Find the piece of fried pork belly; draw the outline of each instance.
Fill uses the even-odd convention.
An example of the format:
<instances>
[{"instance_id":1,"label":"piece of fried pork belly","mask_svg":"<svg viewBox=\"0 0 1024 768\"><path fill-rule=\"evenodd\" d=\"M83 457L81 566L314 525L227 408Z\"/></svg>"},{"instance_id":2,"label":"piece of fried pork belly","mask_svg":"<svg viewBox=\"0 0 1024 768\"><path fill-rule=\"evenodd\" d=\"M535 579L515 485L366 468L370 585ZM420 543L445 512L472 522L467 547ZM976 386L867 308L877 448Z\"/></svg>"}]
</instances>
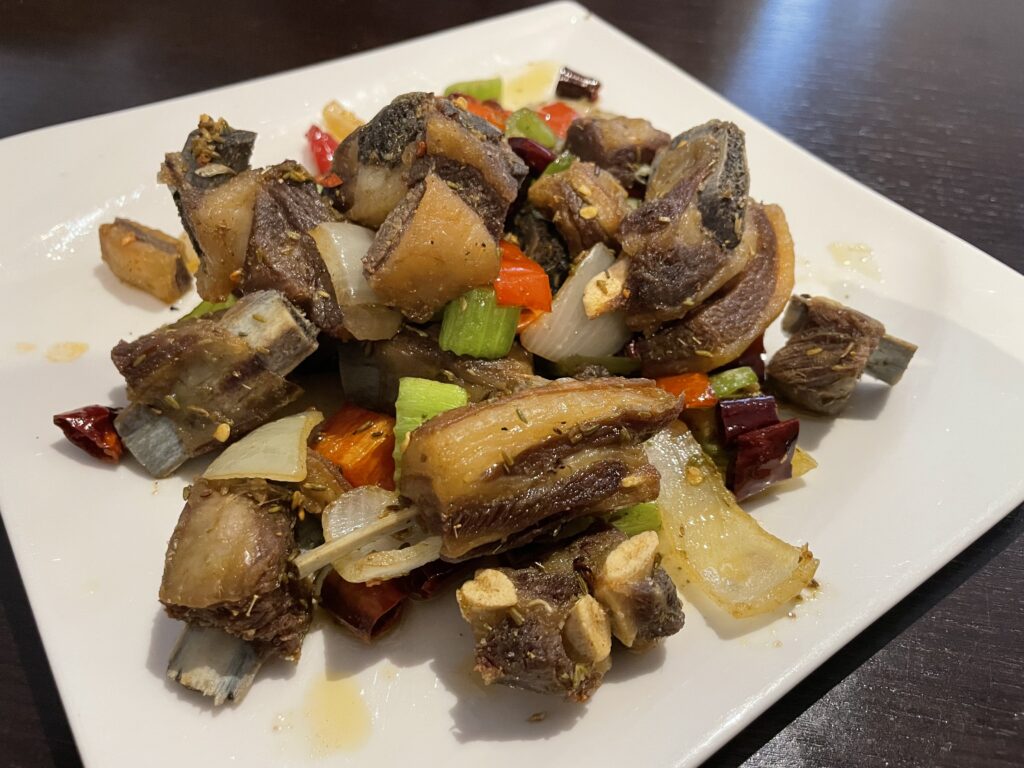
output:
<instances>
[{"instance_id":1,"label":"piece of fried pork belly","mask_svg":"<svg viewBox=\"0 0 1024 768\"><path fill-rule=\"evenodd\" d=\"M657 498L660 477L648 461L640 444L678 416L678 400L649 380L609 378L583 380L563 380L508 396L447 411L412 432L402 457L401 494L417 505L426 528L443 539L441 557L450 561L513 547L531 540L531 534L584 515L606 512Z\"/></svg>"}]
</instances>

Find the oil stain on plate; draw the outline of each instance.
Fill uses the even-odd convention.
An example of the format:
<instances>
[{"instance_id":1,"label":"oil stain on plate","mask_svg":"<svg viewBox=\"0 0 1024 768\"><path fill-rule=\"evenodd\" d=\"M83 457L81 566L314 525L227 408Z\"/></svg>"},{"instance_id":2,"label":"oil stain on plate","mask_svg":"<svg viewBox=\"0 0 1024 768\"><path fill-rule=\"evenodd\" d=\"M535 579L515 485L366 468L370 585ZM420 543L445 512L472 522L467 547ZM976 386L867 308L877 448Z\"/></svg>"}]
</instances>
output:
<instances>
[{"instance_id":1,"label":"oil stain on plate","mask_svg":"<svg viewBox=\"0 0 1024 768\"><path fill-rule=\"evenodd\" d=\"M881 281L881 271L876 261L871 247L863 243L832 242L828 244L828 249L834 261L841 266L856 271L864 276L877 281Z\"/></svg>"},{"instance_id":2,"label":"oil stain on plate","mask_svg":"<svg viewBox=\"0 0 1024 768\"><path fill-rule=\"evenodd\" d=\"M308 690L300 713L282 713L276 717L272 728L275 733L290 732L300 739L304 749L308 749L309 756L318 759L326 758L337 753L350 752L360 748L368 741L371 731L371 720L369 711L362 697L359 685L352 679L318 680ZM295 727L296 719L301 727Z\"/></svg>"},{"instance_id":3,"label":"oil stain on plate","mask_svg":"<svg viewBox=\"0 0 1024 768\"><path fill-rule=\"evenodd\" d=\"M46 352L46 357L50 362L61 363L73 362L83 355L88 349L88 344L81 342L61 342L51 345Z\"/></svg>"}]
</instances>

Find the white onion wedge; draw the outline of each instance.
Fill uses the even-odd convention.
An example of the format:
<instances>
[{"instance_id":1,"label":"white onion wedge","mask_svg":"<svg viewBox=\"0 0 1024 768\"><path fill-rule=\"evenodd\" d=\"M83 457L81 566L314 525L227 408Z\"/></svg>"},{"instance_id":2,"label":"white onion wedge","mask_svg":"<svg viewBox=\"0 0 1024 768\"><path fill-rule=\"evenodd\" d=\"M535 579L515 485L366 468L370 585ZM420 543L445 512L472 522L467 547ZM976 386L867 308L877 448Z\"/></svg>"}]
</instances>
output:
<instances>
[{"instance_id":1,"label":"white onion wedge","mask_svg":"<svg viewBox=\"0 0 1024 768\"><path fill-rule=\"evenodd\" d=\"M367 281L363 272L363 259L375 237L374 230L346 222L330 222L320 224L309 233L315 242L331 278L339 306L346 307L356 305L379 304L380 300Z\"/></svg>"},{"instance_id":2,"label":"white onion wedge","mask_svg":"<svg viewBox=\"0 0 1024 768\"><path fill-rule=\"evenodd\" d=\"M692 581L717 604L737 618L752 616L770 611L790 601L813 579L818 563L808 548L790 545L767 532L739 506L714 467L684 424L676 422L644 444L647 455L662 477L658 502L663 521L660 537L663 565L679 586Z\"/></svg>"},{"instance_id":3,"label":"white onion wedge","mask_svg":"<svg viewBox=\"0 0 1024 768\"><path fill-rule=\"evenodd\" d=\"M592 319L588 318L584 304L584 294L590 281L609 269L615 261L615 256L604 244L597 244L581 258L554 298L551 311L530 324L520 335L522 346L534 354L551 361L556 362L572 356L593 357L612 355L619 351L631 337L626 326L622 311L612 311Z\"/></svg>"},{"instance_id":4,"label":"white onion wedge","mask_svg":"<svg viewBox=\"0 0 1024 768\"><path fill-rule=\"evenodd\" d=\"M211 480L221 480L245 478L258 478L286 482L301 482L306 478L307 441L313 428L324 419L319 411L306 411L264 424L224 450L209 466L203 476Z\"/></svg>"}]
</instances>

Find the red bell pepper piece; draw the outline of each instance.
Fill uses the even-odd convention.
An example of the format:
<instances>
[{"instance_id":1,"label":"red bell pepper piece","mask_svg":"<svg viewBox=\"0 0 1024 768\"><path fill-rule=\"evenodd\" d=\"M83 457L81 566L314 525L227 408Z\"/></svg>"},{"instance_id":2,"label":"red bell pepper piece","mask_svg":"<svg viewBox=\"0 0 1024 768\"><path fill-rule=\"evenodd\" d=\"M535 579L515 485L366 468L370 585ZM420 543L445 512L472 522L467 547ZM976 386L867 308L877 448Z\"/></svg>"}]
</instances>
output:
<instances>
[{"instance_id":1,"label":"red bell pepper piece","mask_svg":"<svg viewBox=\"0 0 1024 768\"><path fill-rule=\"evenodd\" d=\"M504 132L507 119L511 113L503 109L499 103L492 100L482 101L466 94L458 94L454 97L465 101L465 109L471 113L486 120L500 130Z\"/></svg>"},{"instance_id":2,"label":"red bell pepper piece","mask_svg":"<svg viewBox=\"0 0 1024 768\"><path fill-rule=\"evenodd\" d=\"M571 123L579 117L579 114L569 106L561 102L554 102L540 108L538 112L543 118L551 130L560 138L564 139Z\"/></svg>"},{"instance_id":3,"label":"red bell pepper piece","mask_svg":"<svg viewBox=\"0 0 1024 768\"><path fill-rule=\"evenodd\" d=\"M309 146L320 174L327 174L331 169L334 152L338 146L338 142L328 133L313 124L306 133Z\"/></svg>"},{"instance_id":4,"label":"red bell pepper piece","mask_svg":"<svg viewBox=\"0 0 1024 768\"><path fill-rule=\"evenodd\" d=\"M516 306L542 312L551 312L552 295L548 276L540 265L528 257L513 243L502 240L501 245L501 265L498 277L494 284L496 298L498 306Z\"/></svg>"},{"instance_id":5,"label":"red bell pepper piece","mask_svg":"<svg viewBox=\"0 0 1024 768\"><path fill-rule=\"evenodd\" d=\"M709 408L715 406L718 401L710 384L708 376L704 373L694 372L655 378L655 382L662 388L678 397L684 397L684 407L688 409L695 408Z\"/></svg>"}]
</instances>

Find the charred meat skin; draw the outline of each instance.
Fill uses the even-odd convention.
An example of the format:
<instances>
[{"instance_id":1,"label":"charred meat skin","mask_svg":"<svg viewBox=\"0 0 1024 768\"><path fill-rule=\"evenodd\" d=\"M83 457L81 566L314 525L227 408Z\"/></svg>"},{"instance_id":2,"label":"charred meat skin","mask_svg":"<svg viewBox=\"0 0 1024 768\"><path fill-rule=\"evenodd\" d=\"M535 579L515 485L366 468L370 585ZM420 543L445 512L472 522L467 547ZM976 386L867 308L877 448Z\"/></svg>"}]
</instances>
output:
<instances>
[{"instance_id":1,"label":"charred meat skin","mask_svg":"<svg viewBox=\"0 0 1024 768\"><path fill-rule=\"evenodd\" d=\"M646 557L650 541L631 543L620 531L609 529L586 534L539 554L528 567L479 570L473 581L464 585L457 596L464 618L472 625L476 642L476 670L487 684L498 683L547 694L562 694L571 700L586 701L600 684L611 663L611 634L626 637L633 648L640 650L650 647L657 639L676 633L683 625L682 607L669 575L654 561Z\"/></svg>"},{"instance_id":2,"label":"charred meat skin","mask_svg":"<svg viewBox=\"0 0 1024 768\"><path fill-rule=\"evenodd\" d=\"M352 133L339 147L335 155L334 171L343 182L336 189L336 205L354 222L377 228L408 191L431 172L458 185L470 205L481 205L481 212L489 228L497 232L527 170L525 165L501 139L501 134L493 126L461 109L451 102L428 93L413 92L399 96L367 123Z\"/></svg>"},{"instance_id":3,"label":"charred meat skin","mask_svg":"<svg viewBox=\"0 0 1024 768\"><path fill-rule=\"evenodd\" d=\"M742 132L730 123L713 121L681 134L657 154L646 192L646 201L623 221L619 233L623 253L632 258L625 286L627 325L650 336L663 323L681 318L734 278L746 265L754 251L745 225L746 193L749 183Z\"/></svg>"},{"instance_id":4,"label":"charred meat skin","mask_svg":"<svg viewBox=\"0 0 1024 768\"><path fill-rule=\"evenodd\" d=\"M645 119L618 117L605 118L583 117L574 121L567 131L565 149L585 161L593 162L612 174L625 189L630 190L643 185L637 173L653 162L656 152L670 143L669 135L656 129Z\"/></svg>"},{"instance_id":5,"label":"charred meat skin","mask_svg":"<svg viewBox=\"0 0 1024 768\"><path fill-rule=\"evenodd\" d=\"M749 191L749 176L743 131L731 122L713 120L678 135L657 157L648 186L647 200L656 199L669 193L696 170L701 177L697 201L704 225L725 248L734 248L739 241L743 228L743 219Z\"/></svg>"},{"instance_id":6,"label":"charred meat skin","mask_svg":"<svg viewBox=\"0 0 1024 768\"><path fill-rule=\"evenodd\" d=\"M589 162L574 162L567 170L543 176L531 185L528 194L529 203L553 222L567 244L570 254L574 255L601 242L615 247L617 234L620 225L629 212L626 191L610 173Z\"/></svg>"},{"instance_id":7,"label":"charred meat skin","mask_svg":"<svg viewBox=\"0 0 1024 768\"><path fill-rule=\"evenodd\" d=\"M294 547L293 516L287 511L290 492L263 481L233 481L215 484L201 479L192 486L187 502L168 544L159 598L170 616L198 626L215 627L287 658L297 659L313 614L307 583L292 577L288 569Z\"/></svg>"},{"instance_id":8,"label":"charred meat skin","mask_svg":"<svg viewBox=\"0 0 1024 768\"><path fill-rule=\"evenodd\" d=\"M247 235L249 213L256 174L247 170L257 134L249 131L234 129L222 119L215 120L203 114L197 128L187 136L182 151L166 154L157 179L170 188L183 225L200 259L197 287L202 297L213 302L223 300L233 289L226 276L240 265ZM228 188L210 198L206 197L222 187ZM236 243L241 237L241 249Z\"/></svg>"},{"instance_id":9,"label":"charred meat skin","mask_svg":"<svg viewBox=\"0 0 1024 768\"><path fill-rule=\"evenodd\" d=\"M349 338L342 324L342 311L337 302L331 278L309 231L321 223L337 220L337 214L318 194L315 184L299 165L287 162L265 172L261 187L255 194L251 230L239 288L243 294L270 289L279 290L323 331L336 338Z\"/></svg>"},{"instance_id":10,"label":"charred meat skin","mask_svg":"<svg viewBox=\"0 0 1024 768\"><path fill-rule=\"evenodd\" d=\"M785 217L779 207L751 204L747 210L744 237L737 249L750 248L751 253L742 272L724 288L676 322L663 327L648 338L639 338L634 345L634 351L641 357L644 375L659 376L691 371L710 371L734 360L758 338L782 310L793 286L794 250Z\"/></svg>"},{"instance_id":11,"label":"charred meat skin","mask_svg":"<svg viewBox=\"0 0 1024 768\"><path fill-rule=\"evenodd\" d=\"M506 358L484 360L459 355L439 349L437 326L422 328L404 327L393 339L369 343L347 343L339 347L341 375L346 398L372 410L393 411L398 392L398 380L403 377L416 377L457 384L466 390L472 403L547 383L545 379L534 375L530 355L516 343Z\"/></svg>"},{"instance_id":12,"label":"charred meat skin","mask_svg":"<svg viewBox=\"0 0 1024 768\"><path fill-rule=\"evenodd\" d=\"M648 381L606 378L582 381L562 380L517 394L448 411L413 432L403 455L400 492L420 507L426 527L443 538L442 557L452 561L528 541L530 531L555 522L563 523L583 515L605 512L657 497L659 479L640 448L641 443L678 416L678 400Z\"/></svg>"},{"instance_id":13,"label":"charred meat skin","mask_svg":"<svg viewBox=\"0 0 1024 768\"><path fill-rule=\"evenodd\" d=\"M861 375L866 371L872 373L874 361L884 360L878 376L891 384L897 382L917 347L887 335L884 326L877 320L825 297L793 296L783 318L783 329L792 334L787 342L769 361L766 372L769 385L789 401L813 411L829 415L837 415L845 408ZM899 350L899 354L877 353L882 346L889 350ZM894 373L893 361L899 358L898 373Z\"/></svg>"}]
</instances>

